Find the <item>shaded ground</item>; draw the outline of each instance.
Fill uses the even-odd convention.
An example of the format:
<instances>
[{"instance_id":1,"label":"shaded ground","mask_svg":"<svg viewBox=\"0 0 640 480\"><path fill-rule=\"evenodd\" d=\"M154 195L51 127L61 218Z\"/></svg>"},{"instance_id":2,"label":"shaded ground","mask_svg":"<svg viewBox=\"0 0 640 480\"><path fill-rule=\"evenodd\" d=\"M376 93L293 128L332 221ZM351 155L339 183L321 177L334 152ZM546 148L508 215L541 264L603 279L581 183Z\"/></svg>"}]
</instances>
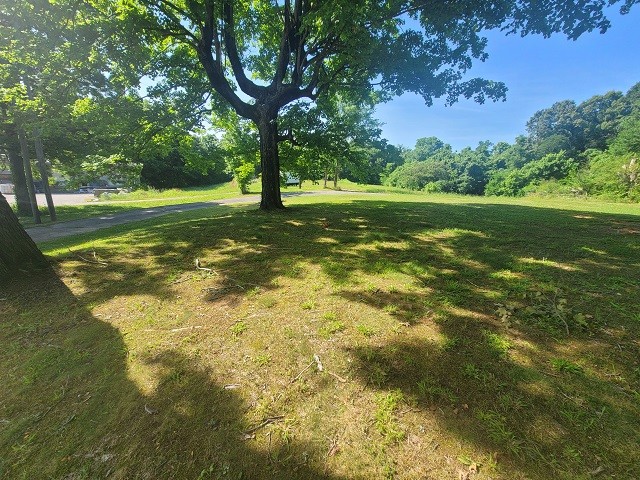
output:
<instances>
[{"instance_id":1,"label":"shaded ground","mask_svg":"<svg viewBox=\"0 0 640 480\"><path fill-rule=\"evenodd\" d=\"M111 478L397 478L543 479L640 478L640 360L640 277L640 217L506 205L351 200L343 203L297 205L269 216L257 211L219 212L209 209L135 226L126 233L85 244L69 240L68 247L93 251L98 262L88 262L66 253L58 257L59 278L1 294L0 322L0 383L0 477ZM325 369L320 373L312 356L320 357ZM194 271L195 257L206 270Z\"/></svg>"}]
</instances>

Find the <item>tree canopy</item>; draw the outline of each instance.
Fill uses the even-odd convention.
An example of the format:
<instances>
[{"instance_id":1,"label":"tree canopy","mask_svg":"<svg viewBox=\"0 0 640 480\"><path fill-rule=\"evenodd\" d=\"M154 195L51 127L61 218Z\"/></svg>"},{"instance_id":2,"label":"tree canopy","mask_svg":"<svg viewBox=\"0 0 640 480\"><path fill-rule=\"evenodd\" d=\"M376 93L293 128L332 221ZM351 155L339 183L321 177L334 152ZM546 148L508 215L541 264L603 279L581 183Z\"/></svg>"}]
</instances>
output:
<instances>
[{"instance_id":1,"label":"tree canopy","mask_svg":"<svg viewBox=\"0 0 640 480\"><path fill-rule=\"evenodd\" d=\"M364 2L296 0L243 2L231 0L117 0L119 15L145 35L146 41L163 47L157 50L170 57L178 57L181 69L198 78L205 78L218 99L231 106L237 114L254 122L259 132L262 182L262 209L280 208L278 141L283 140L278 131L277 119L284 106L304 99L313 101L341 90L357 98L376 93L381 100L406 92L414 92L422 96L427 105L442 97L450 104L464 96L480 102L505 98L506 86L498 81L465 77L474 60L487 59L485 31L498 28L507 33L550 35L560 31L573 40L588 30L606 31L610 24L604 13L605 2L598 0L579 2L550 1L542 4L535 0L490 2L401 0ZM637 0L626 0L621 10L626 11Z\"/></svg>"}]
</instances>

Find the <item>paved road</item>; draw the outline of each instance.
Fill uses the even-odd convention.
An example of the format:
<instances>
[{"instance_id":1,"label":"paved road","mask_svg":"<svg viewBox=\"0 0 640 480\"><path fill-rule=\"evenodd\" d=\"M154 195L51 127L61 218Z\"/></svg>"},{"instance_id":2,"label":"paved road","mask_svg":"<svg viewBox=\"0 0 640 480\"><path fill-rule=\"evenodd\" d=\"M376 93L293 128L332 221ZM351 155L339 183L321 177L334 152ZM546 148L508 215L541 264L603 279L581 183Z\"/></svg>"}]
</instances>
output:
<instances>
[{"instance_id":1,"label":"paved road","mask_svg":"<svg viewBox=\"0 0 640 480\"><path fill-rule=\"evenodd\" d=\"M93 232L97 230L117 225L153 218L175 212L182 212L221 205L258 203L261 198L257 195L234 198L167 206L137 209L122 213L46 225L27 228L27 232L36 243L48 241L64 237L85 233ZM297 192L283 193L282 197L290 197L312 195L335 195L353 193L343 191L323 190L311 192Z\"/></svg>"},{"instance_id":2,"label":"paved road","mask_svg":"<svg viewBox=\"0 0 640 480\"><path fill-rule=\"evenodd\" d=\"M94 199L95 198L93 194L76 193L55 193L53 194L54 205L59 206L84 204ZM44 194L36 194L37 202L39 206L46 207L46 199ZM4 195L10 205L15 202L15 195Z\"/></svg>"}]
</instances>

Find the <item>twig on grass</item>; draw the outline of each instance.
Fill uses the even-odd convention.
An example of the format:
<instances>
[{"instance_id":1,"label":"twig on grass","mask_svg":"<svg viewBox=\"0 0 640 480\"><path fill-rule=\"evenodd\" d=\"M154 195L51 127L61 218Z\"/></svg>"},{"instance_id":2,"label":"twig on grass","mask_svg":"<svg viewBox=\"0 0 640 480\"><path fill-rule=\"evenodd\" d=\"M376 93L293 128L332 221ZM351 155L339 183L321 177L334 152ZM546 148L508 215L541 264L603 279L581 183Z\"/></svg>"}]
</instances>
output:
<instances>
[{"instance_id":1,"label":"twig on grass","mask_svg":"<svg viewBox=\"0 0 640 480\"><path fill-rule=\"evenodd\" d=\"M176 280L171 282L170 284L173 285L182 283L191 279L191 277L187 277L180 278Z\"/></svg>"},{"instance_id":2,"label":"twig on grass","mask_svg":"<svg viewBox=\"0 0 640 480\"><path fill-rule=\"evenodd\" d=\"M315 359L311 362L301 371L288 383L292 384L295 383L302 375L305 372L314 365L315 361Z\"/></svg>"},{"instance_id":3,"label":"twig on grass","mask_svg":"<svg viewBox=\"0 0 640 480\"><path fill-rule=\"evenodd\" d=\"M172 329L145 329L142 331L147 332L161 332L176 333L189 330L192 330L204 328L202 325L195 325L197 326L192 326L176 328Z\"/></svg>"},{"instance_id":4,"label":"twig on grass","mask_svg":"<svg viewBox=\"0 0 640 480\"><path fill-rule=\"evenodd\" d=\"M319 355L315 354L314 353L313 360L290 381L289 384L293 384L310 368L315 364L319 372L325 372L335 378L339 381L343 383L347 383L347 380L337 374L332 372L325 369L320 359Z\"/></svg>"},{"instance_id":5,"label":"twig on grass","mask_svg":"<svg viewBox=\"0 0 640 480\"><path fill-rule=\"evenodd\" d=\"M244 435L250 435L254 433L260 429L270 424L280 420L284 419L284 415L279 415L277 416L269 417L265 419L258 425L250 429L243 432Z\"/></svg>"},{"instance_id":6,"label":"twig on grass","mask_svg":"<svg viewBox=\"0 0 640 480\"><path fill-rule=\"evenodd\" d=\"M199 258L196 258L195 261L195 266L196 270L207 271L205 272L213 273L217 273L212 270L214 269L202 267L200 262Z\"/></svg>"},{"instance_id":7,"label":"twig on grass","mask_svg":"<svg viewBox=\"0 0 640 480\"><path fill-rule=\"evenodd\" d=\"M77 252L73 251L74 250L69 249L69 252L73 254L80 259L88 263L98 264L103 266L107 266L109 264L106 262L102 261L98 259L96 254L94 250L93 252L94 260L89 259L84 257Z\"/></svg>"},{"instance_id":8,"label":"twig on grass","mask_svg":"<svg viewBox=\"0 0 640 480\"><path fill-rule=\"evenodd\" d=\"M558 313L555 313L556 317L560 319L564 325L567 336L569 336L570 335L569 326L566 320L563 316Z\"/></svg>"},{"instance_id":9,"label":"twig on grass","mask_svg":"<svg viewBox=\"0 0 640 480\"><path fill-rule=\"evenodd\" d=\"M74 413L68 417L57 429L56 431L59 431L63 429L76 418L76 414Z\"/></svg>"},{"instance_id":10,"label":"twig on grass","mask_svg":"<svg viewBox=\"0 0 640 480\"><path fill-rule=\"evenodd\" d=\"M201 325L197 325L195 326L190 326L186 327L176 328L169 330L169 332L174 333L182 331L189 330L200 329L204 327Z\"/></svg>"},{"instance_id":11,"label":"twig on grass","mask_svg":"<svg viewBox=\"0 0 640 480\"><path fill-rule=\"evenodd\" d=\"M316 354L314 354L314 360L317 366L318 371L322 372L324 369L324 368L318 355Z\"/></svg>"},{"instance_id":12,"label":"twig on grass","mask_svg":"<svg viewBox=\"0 0 640 480\"><path fill-rule=\"evenodd\" d=\"M348 380L340 376L339 375L329 371L327 371L327 373L335 378L342 383L347 383L348 381Z\"/></svg>"}]
</instances>

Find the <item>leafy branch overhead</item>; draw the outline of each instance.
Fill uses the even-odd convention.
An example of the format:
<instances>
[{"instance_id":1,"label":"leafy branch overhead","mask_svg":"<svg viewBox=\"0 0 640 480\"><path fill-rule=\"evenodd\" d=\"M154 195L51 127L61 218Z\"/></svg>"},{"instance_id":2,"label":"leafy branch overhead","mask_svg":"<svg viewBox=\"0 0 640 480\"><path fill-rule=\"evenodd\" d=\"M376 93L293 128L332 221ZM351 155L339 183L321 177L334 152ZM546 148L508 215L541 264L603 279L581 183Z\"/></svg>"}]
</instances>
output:
<instances>
[{"instance_id":1,"label":"leafy branch overhead","mask_svg":"<svg viewBox=\"0 0 640 480\"><path fill-rule=\"evenodd\" d=\"M213 88L243 116L254 119L261 105L276 110L300 98L313 99L335 87L369 88L375 85L385 95L393 95L408 91L419 93L429 105L435 97L446 96L450 104L462 96L480 101L503 98L507 88L501 83L478 79L463 80L463 75L471 66L473 58L484 61L487 57L483 32L497 28L509 33L550 35L555 32L562 32L572 39L594 29L604 32L611 25L603 13L603 2L599 0L584 2L548 2L543 6L534 1L469 2L411 1L322 2L307 0L276 2L245 2L206 0L133 0L120 3L121 9L150 31L193 48ZM244 101L244 94L256 100L256 105ZM623 11L636 2L626 1Z\"/></svg>"}]
</instances>

